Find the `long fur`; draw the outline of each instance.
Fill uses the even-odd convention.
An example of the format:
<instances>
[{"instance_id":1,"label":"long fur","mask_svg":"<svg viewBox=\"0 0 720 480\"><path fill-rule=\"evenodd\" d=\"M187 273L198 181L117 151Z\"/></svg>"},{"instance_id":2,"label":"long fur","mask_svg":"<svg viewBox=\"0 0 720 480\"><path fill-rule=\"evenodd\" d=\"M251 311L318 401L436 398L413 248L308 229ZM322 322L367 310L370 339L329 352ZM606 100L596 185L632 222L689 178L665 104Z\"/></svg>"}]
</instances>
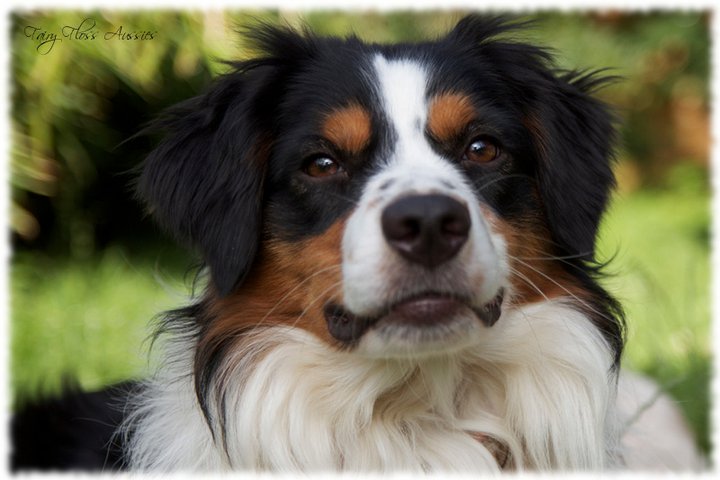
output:
<instances>
[{"instance_id":1,"label":"long fur","mask_svg":"<svg viewBox=\"0 0 720 480\"><path fill-rule=\"evenodd\" d=\"M614 395L622 345L623 321L618 304L597 284L594 251L596 231L614 181L611 166L614 131L610 109L589 95L603 77L556 71L542 48L497 38L514 27L501 19L469 16L437 42L384 46L304 34L262 25L251 33L261 50L258 58L236 65L204 94L176 108L159 124L168 134L146 162L137 187L140 196L170 233L201 251L209 269L209 286L202 299L187 311L167 316L167 361L136 402L126 426L130 467L148 470L232 470L497 471L501 469L602 469L615 464ZM469 289L473 308L487 305L498 291L508 290L498 323L482 326L473 314L440 324L468 328L470 345L459 341L442 353L394 358L388 347L395 338L402 347L426 347L434 327L371 330L355 344L329 332L327 314L312 305L341 305L357 316L370 316L415 291L448 288ZM385 243L378 219L387 202L410 192L440 192L471 206L472 228L463 250L440 268L426 270L406 262ZM473 119L454 126L447 138L431 140L422 128L431 112L428 102L450 94L470 109ZM493 164L466 162L465 149L477 135L496 136L509 153ZM318 153L338 159L348 170L334 179L310 178L303 168ZM349 126L352 141L326 139ZM376 356L361 348L369 336Z\"/></svg>"},{"instance_id":2,"label":"long fur","mask_svg":"<svg viewBox=\"0 0 720 480\"><path fill-rule=\"evenodd\" d=\"M390 471L403 470L492 471L500 468L489 449L467 432L489 433L509 447L510 460L517 469L599 469L611 466L615 455L614 376L606 367L613 361L607 343L588 319L559 301L543 302L514 311L492 329L483 344L459 356L412 360L359 359L351 353L338 353L304 331L287 327L268 327L242 339L217 372L221 395L212 400L211 418L223 438L213 438L195 396L191 372L194 352L192 336L171 342L168 364L148 385L129 423L143 434L132 437L129 456L133 467L150 470L228 470L233 469Z\"/></svg>"}]
</instances>

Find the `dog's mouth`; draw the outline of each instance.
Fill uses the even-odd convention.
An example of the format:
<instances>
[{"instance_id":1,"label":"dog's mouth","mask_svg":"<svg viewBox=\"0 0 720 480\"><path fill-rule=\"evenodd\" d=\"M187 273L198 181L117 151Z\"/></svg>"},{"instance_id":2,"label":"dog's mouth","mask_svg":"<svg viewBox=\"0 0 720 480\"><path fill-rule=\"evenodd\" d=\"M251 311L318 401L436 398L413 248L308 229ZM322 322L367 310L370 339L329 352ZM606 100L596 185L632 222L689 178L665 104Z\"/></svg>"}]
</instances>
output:
<instances>
[{"instance_id":1,"label":"dog's mouth","mask_svg":"<svg viewBox=\"0 0 720 480\"><path fill-rule=\"evenodd\" d=\"M460 315L470 311L487 327L493 326L499 318L501 313L501 307L505 290L501 288L496 296L489 302L480 307L473 307L469 299L444 293L428 292L416 295L402 300L389 306L384 313L374 317L366 317L353 314L340 305L331 302L325 305L324 313L329 333L337 340L347 344L351 344L359 340L369 329L378 324L391 324L401 326L414 327L419 329L436 327L451 322Z\"/></svg>"}]
</instances>

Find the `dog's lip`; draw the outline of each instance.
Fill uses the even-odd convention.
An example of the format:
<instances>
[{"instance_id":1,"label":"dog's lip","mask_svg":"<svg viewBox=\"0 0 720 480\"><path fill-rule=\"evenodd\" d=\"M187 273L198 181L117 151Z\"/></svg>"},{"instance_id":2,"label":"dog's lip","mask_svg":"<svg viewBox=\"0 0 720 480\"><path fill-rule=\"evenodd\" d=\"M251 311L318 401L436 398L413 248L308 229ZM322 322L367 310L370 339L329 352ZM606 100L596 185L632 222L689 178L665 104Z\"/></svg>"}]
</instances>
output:
<instances>
[{"instance_id":1,"label":"dog's lip","mask_svg":"<svg viewBox=\"0 0 720 480\"><path fill-rule=\"evenodd\" d=\"M424 293L426 294L417 295L394 304L378 321L384 321L389 323L408 324L416 326L430 325L445 321L449 319L467 304L463 299L441 294L433 293Z\"/></svg>"},{"instance_id":2,"label":"dog's lip","mask_svg":"<svg viewBox=\"0 0 720 480\"><path fill-rule=\"evenodd\" d=\"M410 326L420 328L439 325L453 320L456 314L464 310L470 310L488 327L492 326L499 318L501 311L501 306L504 296L504 289L500 288L495 297L489 302L478 308L473 306L468 298L440 292L423 292L401 300L389 306L382 314L372 317L359 316L350 312L342 306L335 303L326 304L324 312L330 334L336 339L346 343L356 342L368 330L377 324L393 324Z\"/></svg>"}]
</instances>

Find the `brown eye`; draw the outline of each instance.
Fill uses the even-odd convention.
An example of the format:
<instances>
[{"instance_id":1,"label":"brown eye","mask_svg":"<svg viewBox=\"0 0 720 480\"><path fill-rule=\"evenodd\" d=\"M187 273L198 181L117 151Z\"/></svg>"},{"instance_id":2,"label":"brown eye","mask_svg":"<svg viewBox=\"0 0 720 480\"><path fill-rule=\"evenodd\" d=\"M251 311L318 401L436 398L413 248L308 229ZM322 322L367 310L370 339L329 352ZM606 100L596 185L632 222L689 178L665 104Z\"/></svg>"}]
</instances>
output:
<instances>
[{"instance_id":1,"label":"brown eye","mask_svg":"<svg viewBox=\"0 0 720 480\"><path fill-rule=\"evenodd\" d=\"M470 161L478 163L487 163L494 160L500 156L501 150L499 146L491 140L486 138L475 138L469 145L465 151L465 158Z\"/></svg>"},{"instance_id":2,"label":"brown eye","mask_svg":"<svg viewBox=\"0 0 720 480\"><path fill-rule=\"evenodd\" d=\"M311 159L307 162L303 170L307 175L314 177L328 177L337 174L341 169L340 165L334 160L325 156L319 156Z\"/></svg>"}]
</instances>

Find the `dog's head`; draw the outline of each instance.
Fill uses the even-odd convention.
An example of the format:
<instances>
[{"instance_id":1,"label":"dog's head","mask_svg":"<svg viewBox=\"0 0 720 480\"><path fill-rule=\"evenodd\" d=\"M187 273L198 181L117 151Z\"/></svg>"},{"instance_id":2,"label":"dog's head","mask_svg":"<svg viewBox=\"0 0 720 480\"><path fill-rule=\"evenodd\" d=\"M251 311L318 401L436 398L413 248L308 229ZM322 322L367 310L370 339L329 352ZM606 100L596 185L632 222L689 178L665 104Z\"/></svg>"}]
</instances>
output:
<instances>
[{"instance_id":1,"label":"dog's head","mask_svg":"<svg viewBox=\"0 0 720 480\"><path fill-rule=\"evenodd\" d=\"M610 161L614 131L608 108L589 94L605 80L597 76L555 71L544 49L500 38L513 27L500 20L470 16L461 21L446 37L433 42L389 46L364 43L356 38L321 38L280 28L260 27L251 33L261 53L256 59L234 64L232 71L218 79L206 93L172 109L159 123L169 133L146 161L138 190L160 222L181 240L200 250L211 276L200 354L213 355L237 333L268 325L301 327L332 345L383 358L461 350L500 320L503 311L521 304L568 296L583 305L619 355L620 327L599 304L608 299L591 277L595 235L614 180Z\"/></svg>"}]
</instances>

